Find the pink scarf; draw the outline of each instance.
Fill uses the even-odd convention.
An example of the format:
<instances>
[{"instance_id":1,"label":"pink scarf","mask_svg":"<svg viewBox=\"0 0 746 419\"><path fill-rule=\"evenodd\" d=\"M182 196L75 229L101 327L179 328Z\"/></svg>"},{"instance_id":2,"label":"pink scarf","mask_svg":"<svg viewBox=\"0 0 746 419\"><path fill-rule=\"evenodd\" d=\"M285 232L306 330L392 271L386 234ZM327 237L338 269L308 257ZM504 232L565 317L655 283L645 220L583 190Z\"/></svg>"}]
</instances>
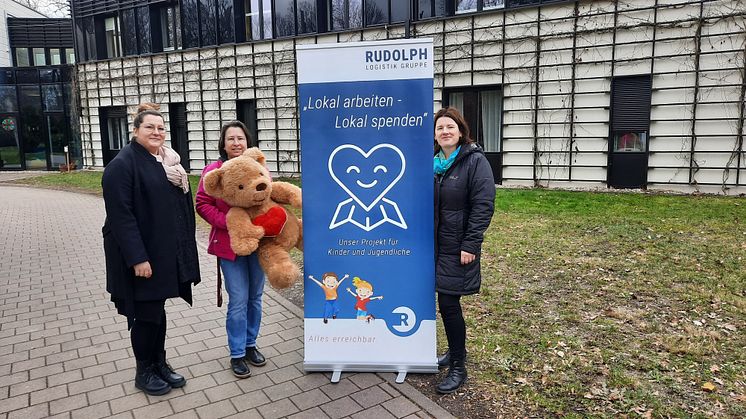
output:
<instances>
[{"instance_id":1,"label":"pink scarf","mask_svg":"<svg viewBox=\"0 0 746 419\"><path fill-rule=\"evenodd\" d=\"M174 185L181 188L185 194L189 192L189 183L187 173L180 163L180 156L171 148L164 145L158 150L158 155L161 159L162 164L166 173L167 179Z\"/></svg>"}]
</instances>

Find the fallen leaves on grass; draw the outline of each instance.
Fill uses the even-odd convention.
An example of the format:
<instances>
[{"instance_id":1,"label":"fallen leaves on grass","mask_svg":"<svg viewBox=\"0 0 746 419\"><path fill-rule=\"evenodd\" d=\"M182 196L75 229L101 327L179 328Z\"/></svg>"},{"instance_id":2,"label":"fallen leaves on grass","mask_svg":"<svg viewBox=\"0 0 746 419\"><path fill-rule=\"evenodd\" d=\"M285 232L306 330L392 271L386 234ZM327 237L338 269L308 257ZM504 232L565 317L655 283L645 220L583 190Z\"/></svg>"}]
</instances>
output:
<instances>
[{"instance_id":1,"label":"fallen leaves on grass","mask_svg":"<svg viewBox=\"0 0 746 419\"><path fill-rule=\"evenodd\" d=\"M716 386L711 382L706 382L701 386L702 390L706 391L707 392L713 392L716 390Z\"/></svg>"}]
</instances>

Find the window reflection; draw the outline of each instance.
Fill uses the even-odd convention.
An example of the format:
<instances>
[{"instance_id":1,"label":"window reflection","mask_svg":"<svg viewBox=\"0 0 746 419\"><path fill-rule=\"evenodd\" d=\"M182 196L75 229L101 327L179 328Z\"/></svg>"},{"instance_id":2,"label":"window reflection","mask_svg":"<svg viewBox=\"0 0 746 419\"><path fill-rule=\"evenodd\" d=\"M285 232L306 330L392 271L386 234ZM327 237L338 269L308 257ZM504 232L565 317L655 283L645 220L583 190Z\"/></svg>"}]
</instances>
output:
<instances>
[{"instance_id":1,"label":"window reflection","mask_svg":"<svg viewBox=\"0 0 746 419\"><path fill-rule=\"evenodd\" d=\"M477 11L477 0L456 0L456 6L455 10L457 14L460 13L464 13Z\"/></svg>"},{"instance_id":2,"label":"window reflection","mask_svg":"<svg viewBox=\"0 0 746 419\"><path fill-rule=\"evenodd\" d=\"M122 16L123 30L125 34L123 46L125 55L138 55L137 44L137 32L138 32L135 15L135 9L129 9L122 11Z\"/></svg>"},{"instance_id":3,"label":"window reflection","mask_svg":"<svg viewBox=\"0 0 746 419\"><path fill-rule=\"evenodd\" d=\"M423 19L442 16L445 16L446 8L446 0L418 0L417 7L417 19Z\"/></svg>"},{"instance_id":4,"label":"window reflection","mask_svg":"<svg viewBox=\"0 0 746 419\"><path fill-rule=\"evenodd\" d=\"M185 48L190 48L199 46L199 42L200 26L198 16L198 7L197 0L182 0L182 17L183 39L183 44Z\"/></svg>"},{"instance_id":5,"label":"window reflection","mask_svg":"<svg viewBox=\"0 0 746 419\"><path fill-rule=\"evenodd\" d=\"M235 42L234 25L234 21L233 17L234 11L233 4L233 0L218 0L218 17L219 39L220 44Z\"/></svg>"},{"instance_id":6,"label":"window reflection","mask_svg":"<svg viewBox=\"0 0 746 419\"><path fill-rule=\"evenodd\" d=\"M138 30L139 52L142 53L148 53L152 52L152 46L150 22L150 12L148 6L142 6L137 9L137 24Z\"/></svg>"},{"instance_id":7,"label":"window reflection","mask_svg":"<svg viewBox=\"0 0 746 419\"><path fill-rule=\"evenodd\" d=\"M363 19L362 0L330 0L331 24L331 30L338 30L362 27Z\"/></svg>"},{"instance_id":8,"label":"window reflection","mask_svg":"<svg viewBox=\"0 0 746 419\"><path fill-rule=\"evenodd\" d=\"M201 46L210 45L217 45L216 13L214 1L208 0L199 0L200 22Z\"/></svg>"},{"instance_id":9,"label":"window reflection","mask_svg":"<svg viewBox=\"0 0 746 419\"><path fill-rule=\"evenodd\" d=\"M16 112L17 110L16 86L0 86L0 113L11 112Z\"/></svg>"},{"instance_id":10,"label":"window reflection","mask_svg":"<svg viewBox=\"0 0 746 419\"><path fill-rule=\"evenodd\" d=\"M295 34L295 17L294 0L275 0L275 20L276 36L280 37L285 36L291 36Z\"/></svg>"},{"instance_id":11,"label":"window reflection","mask_svg":"<svg viewBox=\"0 0 746 419\"><path fill-rule=\"evenodd\" d=\"M366 26L369 25L383 24L388 23L388 0L367 0L365 3L365 22Z\"/></svg>"},{"instance_id":12,"label":"window reflection","mask_svg":"<svg viewBox=\"0 0 746 419\"><path fill-rule=\"evenodd\" d=\"M317 25L316 4L314 0L297 0L297 29L299 34L310 33L317 32Z\"/></svg>"},{"instance_id":13,"label":"window reflection","mask_svg":"<svg viewBox=\"0 0 746 419\"><path fill-rule=\"evenodd\" d=\"M483 8L484 10L491 9L500 8L504 8L505 6L505 1L503 0L483 0L484 3Z\"/></svg>"}]
</instances>

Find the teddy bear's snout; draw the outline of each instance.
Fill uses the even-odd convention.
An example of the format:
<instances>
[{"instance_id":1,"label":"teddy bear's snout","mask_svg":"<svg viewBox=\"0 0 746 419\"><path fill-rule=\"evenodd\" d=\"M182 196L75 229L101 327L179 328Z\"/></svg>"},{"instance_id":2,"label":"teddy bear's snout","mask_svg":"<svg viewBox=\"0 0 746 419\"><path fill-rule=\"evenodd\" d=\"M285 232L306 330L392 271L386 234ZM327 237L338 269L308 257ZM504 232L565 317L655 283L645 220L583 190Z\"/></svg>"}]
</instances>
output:
<instances>
[{"instance_id":1,"label":"teddy bear's snout","mask_svg":"<svg viewBox=\"0 0 746 419\"><path fill-rule=\"evenodd\" d=\"M260 183L256 185L256 190L258 191L262 191L266 190L268 185L265 183Z\"/></svg>"}]
</instances>

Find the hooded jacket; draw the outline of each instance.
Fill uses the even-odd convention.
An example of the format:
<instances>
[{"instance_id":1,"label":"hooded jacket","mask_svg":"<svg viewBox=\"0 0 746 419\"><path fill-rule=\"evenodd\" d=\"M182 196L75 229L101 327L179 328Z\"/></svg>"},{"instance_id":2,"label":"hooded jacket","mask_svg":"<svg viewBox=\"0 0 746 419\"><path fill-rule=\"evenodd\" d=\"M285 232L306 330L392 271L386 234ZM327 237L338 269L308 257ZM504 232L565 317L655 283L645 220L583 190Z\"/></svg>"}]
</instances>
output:
<instances>
[{"instance_id":1,"label":"hooded jacket","mask_svg":"<svg viewBox=\"0 0 746 419\"><path fill-rule=\"evenodd\" d=\"M491 168L481 148L475 144L464 144L451 167L442 175L435 175L435 200L436 290L442 293L456 295L465 295L477 293L481 285L481 247L484 233L489 226L494 210L495 186ZM477 256L474 261L465 265L460 264L462 250Z\"/></svg>"}]
</instances>

